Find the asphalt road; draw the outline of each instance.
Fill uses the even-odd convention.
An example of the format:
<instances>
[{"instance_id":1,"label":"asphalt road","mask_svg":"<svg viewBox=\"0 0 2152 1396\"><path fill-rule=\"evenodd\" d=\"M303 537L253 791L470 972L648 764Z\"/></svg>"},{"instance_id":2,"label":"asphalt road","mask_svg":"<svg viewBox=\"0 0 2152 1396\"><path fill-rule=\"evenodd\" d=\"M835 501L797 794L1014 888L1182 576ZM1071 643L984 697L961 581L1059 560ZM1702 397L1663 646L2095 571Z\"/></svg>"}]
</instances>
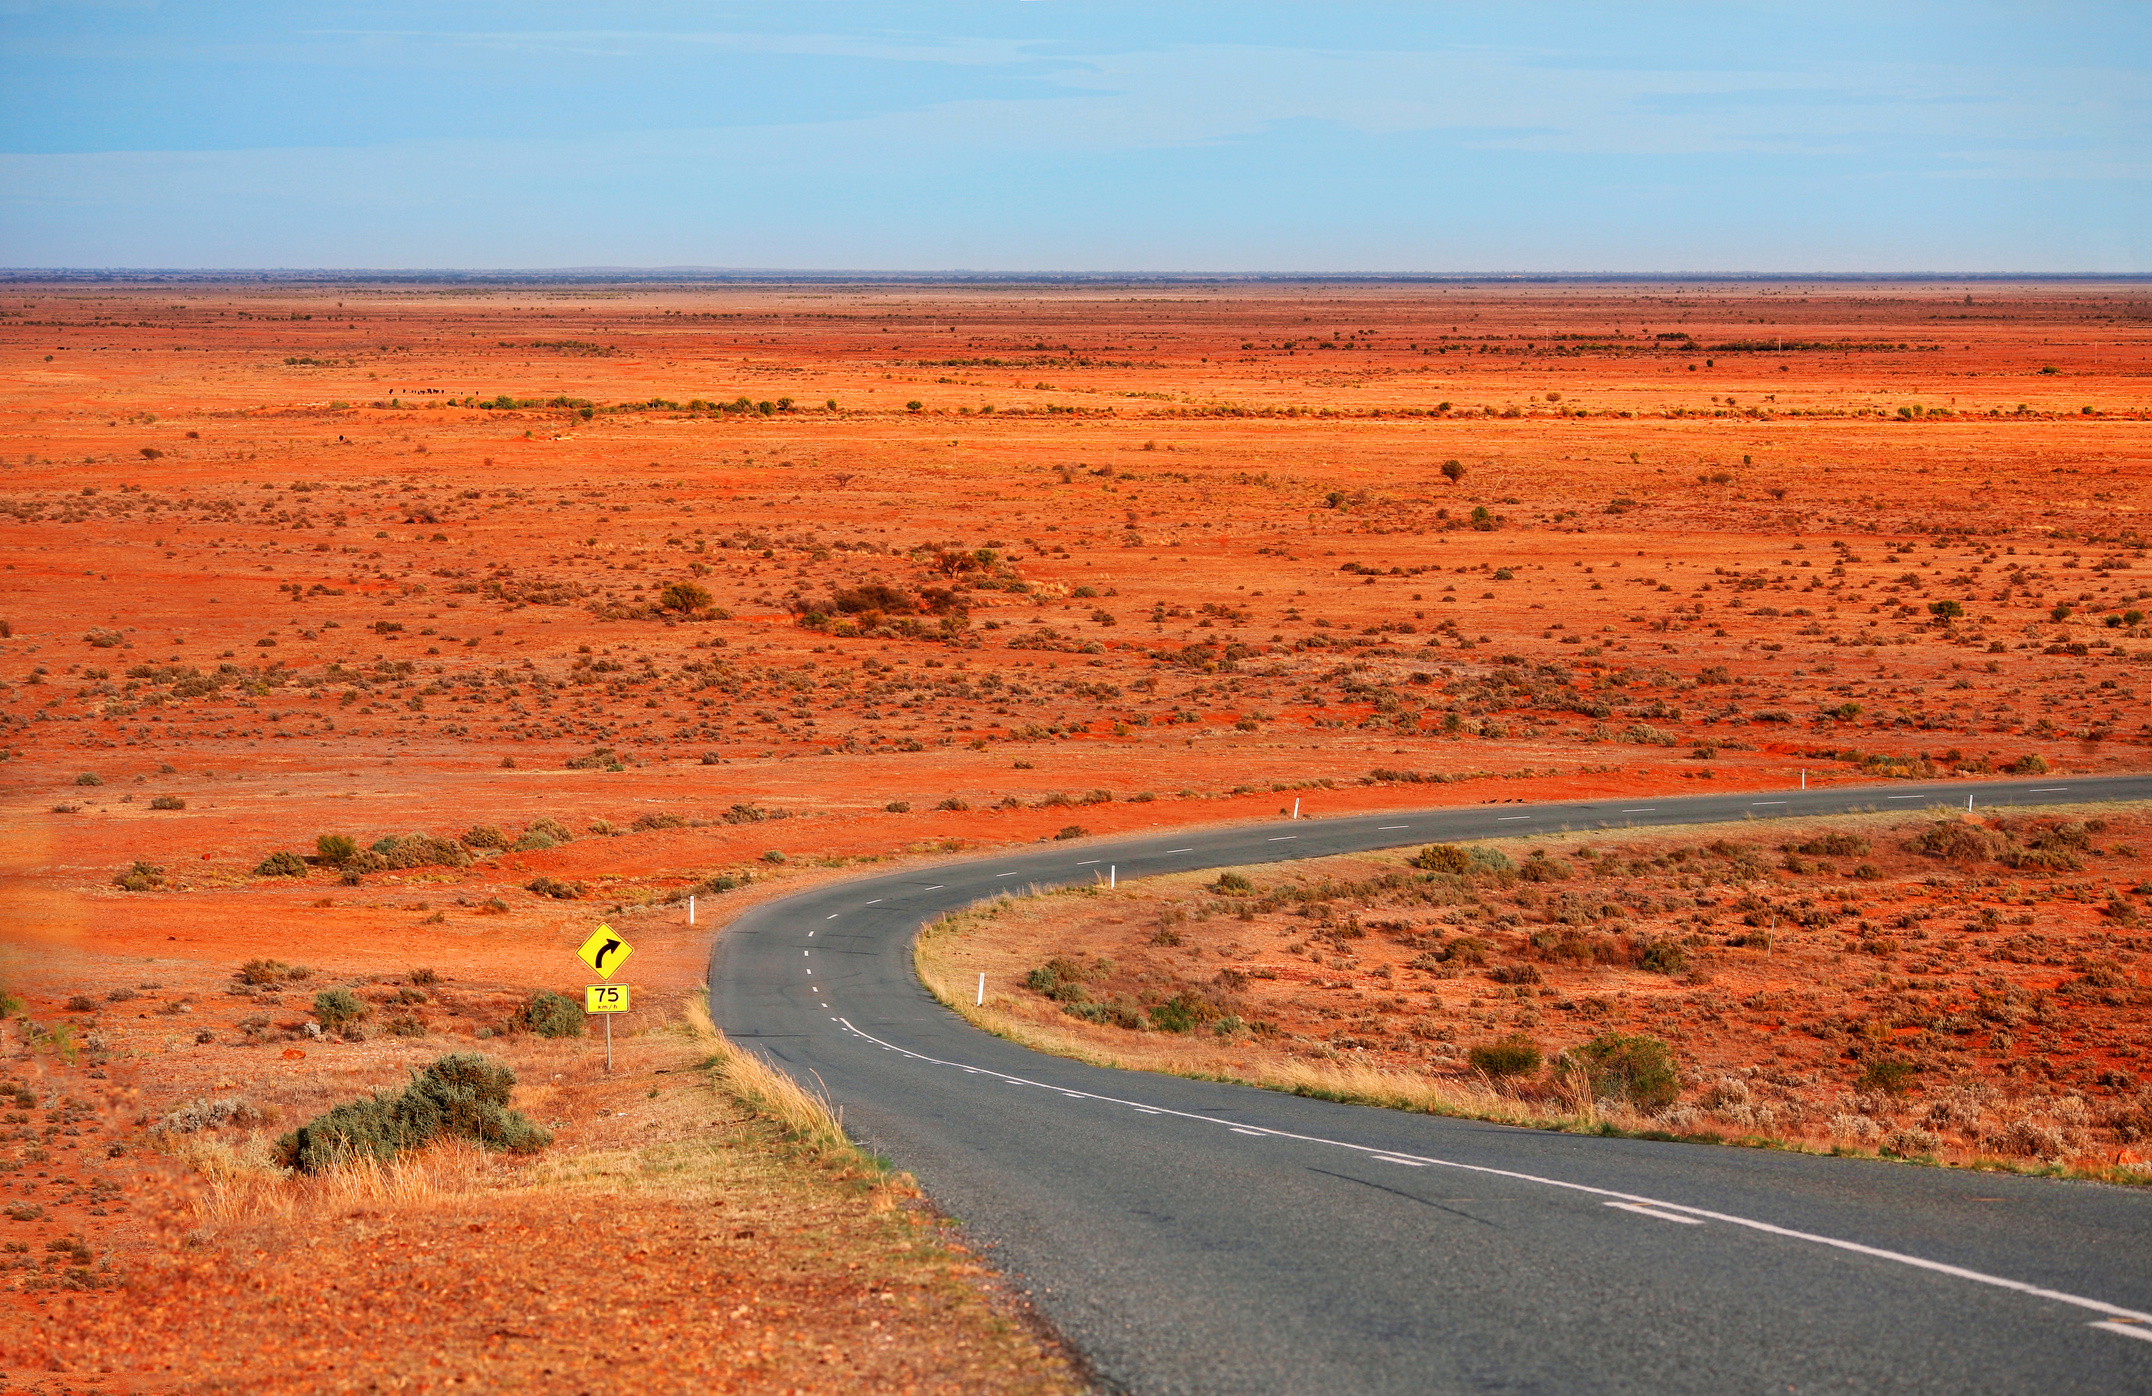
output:
<instances>
[{"instance_id":1,"label":"asphalt road","mask_svg":"<svg viewBox=\"0 0 2152 1396\"><path fill-rule=\"evenodd\" d=\"M916 1175L928 1192L1090 1360L1104 1385L1132 1392L2152 1392L2152 1194L2107 1186L1712 1147L1575 1137L1336 1104L1243 1087L1103 1069L1031 1052L976 1030L929 998L911 971L909 943L925 920L1006 888L1244 864L1492 835L1883 809L2152 799L2152 776L1825 790L1549 805L1498 804L1246 826L1044 848L831 886L749 910L717 938L711 966L712 1009L727 1034L831 1098L852 1134Z\"/></svg>"}]
</instances>

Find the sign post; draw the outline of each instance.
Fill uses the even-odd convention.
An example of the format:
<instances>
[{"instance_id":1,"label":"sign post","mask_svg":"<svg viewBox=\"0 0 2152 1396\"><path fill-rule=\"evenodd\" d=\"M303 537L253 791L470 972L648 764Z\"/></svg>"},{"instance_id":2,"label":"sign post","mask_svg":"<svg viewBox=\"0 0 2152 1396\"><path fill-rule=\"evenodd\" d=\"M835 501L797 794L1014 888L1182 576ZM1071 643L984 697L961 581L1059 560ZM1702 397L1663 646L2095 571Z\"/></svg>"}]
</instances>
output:
<instances>
[{"instance_id":1,"label":"sign post","mask_svg":"<svg viewBox=\"0 0 2152 1396\"><path fill-rule=\"evenodd\" d=\"M603 980L609 980L633 952L632 946L602 922L577 951L578 957ZM628 1011L630 1004L629 986L601 984L586 987L585 1014L604 1014L606 1026L606 1071L612 1070L612 1041L611 1014Z\"/></svg>"}]
</instances>

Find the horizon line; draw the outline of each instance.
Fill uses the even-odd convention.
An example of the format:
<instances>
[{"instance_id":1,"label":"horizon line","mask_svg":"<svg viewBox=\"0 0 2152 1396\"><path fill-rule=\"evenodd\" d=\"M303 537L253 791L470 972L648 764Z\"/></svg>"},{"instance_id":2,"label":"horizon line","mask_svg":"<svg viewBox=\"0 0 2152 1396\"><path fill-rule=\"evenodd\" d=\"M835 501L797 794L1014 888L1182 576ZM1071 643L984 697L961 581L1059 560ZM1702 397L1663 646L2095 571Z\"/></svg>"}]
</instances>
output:
<instances>
[{"instance_id":1,"label":"horizon line","mask_svg":"<svg viewBox=\"0 0 2152 1396\"><path fill-rule=\"evenodd\" d=\"M1779 282L1812 284L1838 282L2152 282L2152 272L2099 271L2043 272L1995 270L1811 271L1692 270L1688 271L1360 271L1356 272L1036 269L1017 271L950 269L888 270L677 265L643 267L598 265L534 268L407 267L401 268L267 267L0 267L0 282L252 281L257 282L405 281L521 282L574 280L599 282L694 281L717 283L924 283L1123 282L1184 283L1213 282L1290 283L1552 283Z\"/></svg>"}]
</instances>

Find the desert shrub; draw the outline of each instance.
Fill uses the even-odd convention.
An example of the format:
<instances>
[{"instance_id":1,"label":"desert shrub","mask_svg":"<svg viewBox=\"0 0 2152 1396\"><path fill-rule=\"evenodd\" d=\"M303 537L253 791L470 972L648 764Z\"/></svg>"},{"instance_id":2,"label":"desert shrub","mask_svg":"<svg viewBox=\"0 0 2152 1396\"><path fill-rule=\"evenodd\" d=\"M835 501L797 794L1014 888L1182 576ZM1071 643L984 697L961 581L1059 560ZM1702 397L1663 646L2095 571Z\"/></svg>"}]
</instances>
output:
<instances>
[{"instance_id":1,"label":"desert shrub","mask_svg":"<svg viewBox=\"0 0 2152 1396\"><path fill-rule=\"evenodd\" d=\"M1491 943L1481 938L1470 936L1460 936L1443 947L1439 955L1441 962L1457 966L1475 966L1484 965L1488 954L1493 948Z\"/></svg>"},{"instance_id":2,"label":"desert shrub","mask_svg":"<svg viewBox=\"0 0 2152 1396\"><path fill-rule=\"evenodd\" d=\"M113 877L113 884L130 893L157 889L164 884L165 869L161 866L138 860Z\"/></svg>"},{"instance_id":3,"label":"desert shrub","mask_svg":"<svg viewBox=\"0 0 2152 1396\"><path fill-rule=\"evenodd\" d=\"M510 846L511 841L499 827L488 825L475 825L461 835L461 841L470 848L493 850L504 849Z\"/></svg>"},{"instance_id":4,"label":"desert shrub","mask_svg":"<svg viewBox=\"0 0 2152 1396\"><path fill-rule=\"evenodd\" d=\"M322 834L317 836L316 843L317 858L323 864L334 867L340 867L349 862L359 851L356 841L347 835L335 834Z\"/></svg>"},{"instance_id":5,"label":"desert shrub","mask_svg":"<svg viewBox=\"0 0 2152 1396\"><path fill-rule=\"evenodd\" d=\"M95 1010L97 1004L90 996L77 994L69 997L65 1005L69 1012L90 1012Z\"/></svg>"},{"instance_id":6,"label":"desert shrub","mask_svg":"<svg viewBox=\"0 0 2152 1396\"><path fill-rule=\"evenodd\" d=\"M660 594L659 603L662 608L688 613L704 610L711 606L713 599L709 591L697 583L683 581L670 584Z\"/></svg>"},{"instance_id":7,"label":"desert shrub","mask_svg":"<svg viewBox=\"0 0 2152 1396\"><path fill-rule=\"evenodd\" d=\"M1064 827L1052 836L1056 841L1077 839L1087 836L1088 830L1082 825L1070 825Z\"/></svg>"},{"instance_id":8,"label":"desert shrub","mask_svg":"<svg viewBox=\"0 0 2152 1396\"><path fill-rule=\"evenodd\" d=\"M673 899L690 895L716 895L750 885L752 881L751 875L744 870L738 873L719 873L703 879L691 886Z\"/></svg>"},{"instance_id":9,"label":"desert shrub","mask_svg":"<svg viewBox=\"0 0 2152 1396\"><path fill-rule=\"evenodd\" d=\"M421 833L386 837L373 844L371 851L382 858L381 868L395 870L431 866L463 867L471 864L473 860L469 851L459 839Z\"/></svg>"},{"instance_id":10,"label":"desert shrub","mask_svg":"<svg viewBox=\"0 0 2152 1396\"><path fill-rule=\"evenodd\" d=\"M535 821L526 828L526 837L534 835L548 839L556 843L572 842L574 834L560 821L547 817Z\"/></svg>"},{"instance_id":11,"label":"desert shrub","mask_svg":"<svg viewBox=\"0 0 2152 1396\"><path fill-rule=\"evenodd\" d=\"M549 991L539 990L515 1014L515 1025L540 1036L556 1038L583 1036L586 1030L587 1018L581 1005L569 997Z\"/></svg>"},{"instance_id":12,"label":"desert shrub","mask_svg":"<svg viewBox=\"0 0 2152 1396\"><path fill-rule=\"evenodd\" d=\"M1223 1012L1194 990L1184 990L1164 1002L1151 1007L1148 1012L1152 1026L1163 1031L1182 1033L1218 1020L1224 1016Z\"/></svg>"},{"instance_id":13,"label":"desert shrub","mask_svg":"<svg viewBox=\"0 0 2152 1396\"><path fill-rule=\"evenodd\" d=\"M1538 968L1528 963L1516 963L1497 966L1489 971L1488 978L1495 983L1515 986L1534 985L1544 983L1544 977Z\"/></svg>"},{"instance_id":14,"label":"desert shrub","mask_svg":"<svg viewBox=\"0 0 2152 1396\"><path fill-rule=\"evenodd\" d=\"M1520 1033L1471 1047L1467 1055L1468 1064L1475 1070L1495 1079L1535 1073L1543 1063L1543 1054L1537 1042L1528 1036Z\"/></svg>"},{"instance_id":15,"label":"desert shrub","mask_svg":"<svg viewBox=\"0 0 2152 1396\"><path fill-rule=\"evenodd\" d=\"M1930 856L1955 861L1994 858L2004 852L2008 841L1993 831L1954 819L1936 821L1907 844L1909 850Z\"/></svg>"},{"instance_id":16,"label":"desert shrub","mask_svg":"<svg viewBox=\"0 0 2152 1396\"><path fill-rule=\"evenodd\" d=\"M74 785L87 787L92 786L99 786L104 783L102 778L91 772L83 772L74 779Z\"/></svg>"},{"instance_id":17,"label":"desert shrub","mask_svg":"<svg viewBox=\"0 0 2152 1396\"><path fill-rule=\"evenodd\" d=\"M429 986L439 982L439 977L436 971L430 968L414 968L408 972L407 977L413 986Z\"/></svg>"},{"instance_id":18,"label":"desert shrub","mask_svg":"<svg viewBox=\"0 0 2152 1396\"><path fill-rule=\"evenodd\" d=\"M769 818L768 812L757 806L750 804L734 804L731 808L719 816L721 822L732 825L739 825L762 822Z\"/></svg>"},{"instance_id":19,"label":"desert shrub","mask_svg":"<svg viewBox=\"0 0 2152 1396\"><path fill-rule=\"evenodd\" d=\"M1647 971L1667 975L1677 974L1686 966L1687 952L1677 941L1670 939L1653 939L1638 946L1637 966Z\"/></svg>"},{"instance_id":20,"label":"desert shrub","mask_svg":"<svg viewBox=\"0 0 2152 1396\"><path fill-rule=\"evenodd\" d=\"M1027 989L1064 1004L1085 1002L1090 997L1080 984L1087 977L1081 965L1066 956L1056 956L1040 967L1029 972L1024 982Z\"/></svg>"},{"instance_id":21,"label":"desert shrub","mask_svg":"<svg viewBox=\"0 0 2152 1396\"><path fill-rule=\"evenodd\" d=\"M688 822L685 817L674 813L646 812L633 821L630 826L631 830L639 832L661 829L686 827Z\"/></svg>"},{"instance_id":22,"label":"desert shrub","mask_svg":"<svg viewBox=\"0 0 2152 1396\"><path fill-rule=\"evenodd\" d=\"M1922 1069L1915 1063L1895 1058L1878 1058L1867 1063L1858 1079L1858 1088L1864 1091L1881 1091L1894 1095L1904 1094Z\"/></svg>"},{"instance_id":23,"label":"desert shrub","mask_svg":"<svg viewBox=\"0 0 2152 1396\"><path fill-rule=\"evenodd\" d=\"M387 1162L402 1150L420 1147L443 1135L472 1139L490 1148L530 1153L550 1142L551 1135L506 1105L516 1081L512 1069L473 1053L457 1053L438 1058L399 1092L382 1092L335 1107L277 1141L277 1159L283 1165L309 1174L363 1157Z\"/></svg>"},{"instance_id":24,"label":"desert shrub","mask_svg":"<svg viewBox=\"0 0 2152 1396\"><path fill-rule=\"evenodd\" d=\"M2006 769L2014 773L2035 775L2046 774L2051 770L2049 763L2038 754L2026 754L2010 764Z\"/></svg>"},{"instance_id":25,"label":"desert shrub","mask_svg":"<svg viewBox=\"0 0 2152 1396\"><path fill-rule=\"evenodd\" d=\"M787 862L787 856L780 850L771 849L763 852L760 856L762 860L773 865L779 865Z\"/></svg>"},{"instance_id":26,"label":"desert shrub","mask_svg":"<svg viewBox=\"0 0 2152 1396\"><path fill-rule=\"evenodd\" d=\"M344 1032L370 1015L371 1009L348 989L330 988L318 992L313 1001L313 1012L326 1032Z\"/></svg>"},{"instance_id":27,"label":"desert shrub","mask_svg":"<svg viewBox=\"0 0 2152 1396\"><path fill-rule=\"evenodd\" d=\"M1872 850L1872 845L1867 838L1850 833L1832 832L1796 845L1794 851L1813 856L1851 857L1868 855Z\"/></svg>"},{"instance_id":28,"label":"desert shrub","mask_svg":"<svg viewBox=\"0 0 2152 1396\"><path fill-rule=\"evenodd\" d=\"M1564 1063L1581 1069L1587 1074L1595 1097L1623 1099L1642 1109L1657 1110L1672 1104L1679 1095L1678 1075L1670 1048L1657 1038L1609 1032L1564 1054Z\"/></svg>"},{"instance_id":29,"label":"desert shrub","mask_svg":"<svg viewBox=\"0 0 2152 1396\"><path fill-rule=\"evenodd\" d=\"M258 1123L264 1119L262 1112L248 1101L237 1096L213 1099L196 1099L176 1107L149 1128L153 1134L188 1134L228 1125L246 1126Z\"/></svg>"},{"instance_id":30,"label":"desert shrub","mask_svg":"<svg viewBox=\"0 0 2152 1396\"><path fill-rule=\"evenodd\" d=\"M1536 852L1533 857L1528 858L1522 866L1519 874L1525 881L1541 883L1568 879L1574 875L1574 868L1564 860L1546 858L1543 852Z\"/></svg>"},{"instance_id":31,"label":"desert shrub","mask_svg":"<svg viewBox=\"0 0 2152 1396\"><path fill-rule=\"evenodd\" d=\"M385 1031L391 1035L402 1037L424 1037L427 1033L427 1028L423 1020L413 1014L400 1014L387 1019L384 1024Z\"/></svg>"},{"instance_id":32,"label":"desert shrub","mask_svg":"<svg viewBox=\"0 0 2152 1396\"><path fill-rule=\"evenodd\" d=\"M254 870L254 876L272 876L305 877L309 868L301 856L287 851L278 851L268 856Z\"/></svg>"},{"instance_id":33,"label":"desert shrub","mask_svg":"<svg viewBox=\"0 0 2152 1396\"><path fill-rule=\"evenodd\" d=\"M607 819L599 818L590 822L586 827L587 832L597 835L607 837L619 836L627 832Z\"/></svg>"},{"instance_id":34,"label":"desert shrub","mask_svg":"<svg viewBox=\"0 0 2152 1396\"><path fill-rule=\"evenodd\" d=\"M183 810L187 808L186 803L182 798L167 794L154 796L149 803L149 808L153 810Z\"/></svg>"},{"instance_id":35,"label":"desert shrub","mask_svg":"<svg viewBox=\"0 0 2152 1396\"><path fill-rule=\"evenodd\" d=\"M972 808L968 802L959 797L952 796L945 798L937 804L936 809L941 811L962 812L968 811Z\"/></svg>"},{"instance_id":36,"label":"desert shrub","mask_svg":"<svg viewBox=\"0 0 2152 1396\"><path fill-rule=\"evenodd\" d=\"M537 895L562 900L580 899L587 893L587 886L578 882L573 883L542 875L525 884L527 890Z\"/></svg>"},{"instance_id":37,"label":"desert shrub","mask_svg":"<svg viewBox=\"0 0 2152 1396\"><path fill-rule=\"evenodd\" d=\"M1424 848L1415 860L1416 865L1427 870L1462 876L1471 869L1472 863L1469 851L1456 844L1437 844Z\"/></svg>"},{"instance_id":38,"label":"desert shrub","mask_svg":"<svg viewBox=\"0 0 2152 1396\"><path fill-rule=\"evenodd\" d=\"M1131 1030L1141 1030L1146 1024L1144 1016L1132 1005L1123 1000L1117 999L1107 1002L1064 1003L1062 1007L1064 1013L1088 1022Z\"/></svg>"},{"instance_id":39,"label":"desert shrub","mask_svg":"<svg viewBox=\"0 0 2152 1396\"><path fill-rule=\"evenodd\" d=\"M583 756L572 758L565 763L566 769L594 769L612 772L626 771L626 765L614 749L600 747Z\"/></svg>"},{"instance_id":40,"label":"desert shrub","mask_svg":"<svg viewBox=\"0 0 2152 1396\"><path fill-rule=\"evenodd\" d=\"M275 959L257 957L244 962L234 975L240 982L252 985L264 985L280 983L288 979L302 979L310 976L311 971L301 966L290 965Z\"/></svg>"},{"instance_id":41,"label":"desert shrub","mask_svg":"<svg viewBox=\"0 0 2152 1396\"><path fill-rule=\"evenodd\" d=\"M1912 1126L1902 1126L1891 1130L1885 1134L1880 1147L1881 1153L1903 1158L1918 1158L1933 1155L1943 1142L1940 1135L1930 1130Z\"/></svg>"},{"instance_id":42,"label":"desert shrub","mask_svg":"<svg viewBox=\"0 0 2152 1396\"><path fill-rule=\"evenodd\" d=\"M1213 886L1217 892L1227 895L1245 895L1253 893L1255 889L1252 881L1244 875L1236 872L1227 872L1220 875Z\"/></svg>"}]
</instances>

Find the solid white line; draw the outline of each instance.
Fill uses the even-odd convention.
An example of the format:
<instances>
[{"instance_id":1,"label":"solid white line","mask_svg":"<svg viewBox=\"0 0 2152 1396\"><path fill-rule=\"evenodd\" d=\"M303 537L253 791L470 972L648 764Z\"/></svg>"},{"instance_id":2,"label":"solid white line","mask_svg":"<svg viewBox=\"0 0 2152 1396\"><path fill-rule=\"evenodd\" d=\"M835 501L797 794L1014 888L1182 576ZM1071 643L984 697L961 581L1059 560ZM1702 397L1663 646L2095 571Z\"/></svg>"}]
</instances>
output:
<instances>
[{"instance_id":1,"label":"solid white line","mask_svg":"<svg viewBox=\"0 0 2152 1396\"><path fill-rule=\"evenodd\" d=\"M1258 1137L1267 1137L1266 1131L1237 1127L1232 1127L1232 1132L1236 1134Z\"/></svg>"},{"instance_id":2,"label":"solid white line","mask_svg":"<svg viewBox=\"0 0 2152 1396\"><path fill-rule=\"evenodd\" d=\"M1405 1156L1342 1140L1273 1129L1269 1137L1338 1148L1373 1158L1409 1158L1419 1163L1548 1187L1722 1222L1790 1240L1800 1241L2077 1307L2115 1319L2152 1324L2152 1314L2108 1302L1840 1238L1805 1232L1742 1216L1508 1169L1464 1163L1430 1156ZM1171 1115L1197 1123L1233 1128L1233 1122L1186 1111L1172 1110L1090 1092L1064 1092L1097 1102L1131 1107L1148 1115ZM928 1064L1001 1077L1002 1073L935 1058L881 1040L838 1017L842 1029L883 1048Z\"/></svg>"},{"instance_id":3,"label":"solid white line","mask_svg":"<svg viewBox=\"0 0 2152 1396\"><path fill-rule=\"evenodd\" d=\"M1616 1208L1661 1220L1691 1225L1701 1225L1705 1224L1700 1218L1684 1216L1656 1210L1647 1206L1621 1201L1609 1201L1605 1205L1612 1208Z\"/></svg>"},{"instance_id":4,"label":"solid white line","mask_svg":"<svg viewBox=\"0 0 2152 1396\"><path fill-rule=\"evenodd\" d=\"M1387 1155L1375 1155L1373 1161L1411 1167L1423 1167L1427 1165L1417 1159Z\"/></svg>"},{"instance_id":5,"label":"solid white line","mask_svg":"<svg viewBox=\"0 0 2152 1396\"><path fill-rule=\"evenodd\" d=\"M2152 1328L2124 1322L2106 1321L2096 1321L2087 1326L2115 1333L2145 1341L2152 1341Z\"/></svg>"}]
</instances>

